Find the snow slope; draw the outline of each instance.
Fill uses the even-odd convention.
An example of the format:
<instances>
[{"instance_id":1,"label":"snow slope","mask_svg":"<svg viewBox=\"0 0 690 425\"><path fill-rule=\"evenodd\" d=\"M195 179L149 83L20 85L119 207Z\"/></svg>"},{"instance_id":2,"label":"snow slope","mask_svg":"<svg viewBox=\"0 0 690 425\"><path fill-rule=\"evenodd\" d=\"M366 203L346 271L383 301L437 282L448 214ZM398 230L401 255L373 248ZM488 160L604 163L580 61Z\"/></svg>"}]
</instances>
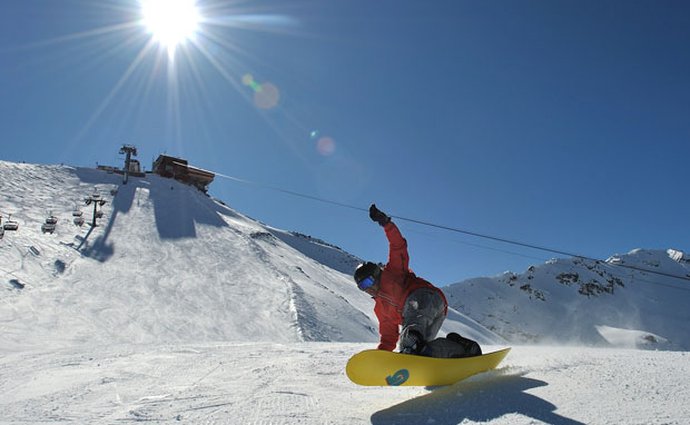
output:
<instances>
[{"instance_id":1,"label":"snow slope","mask_svg":"<svg viewBox=\"0 0 690 425\"><path fill-rule=\"evenodd\" d=\"M0 358L0 423L22 424L47 423L111 424L116 423L247 424L372 424L376 425L480 424L553 424L566 425L589 424L686 424L690 414L689 358L686 352L658 352L621 349L542 347L515 347L499 369L450 386L437 388L405 387L357 387L344 376L344 365L350 355L370 345L366 344L326 343L271 344L267 343L227 343L94 347L88 350L73 348L45 352L13 354Z\"/></svg>"},{"instance_id":2,"label":"snow slope","mask_svg":"<svg viewBox=\"0 0 690 425\"><path fill-rule=\"evenodd\" d=\"M444 288L453 307L513 342L522 343L558 343L599 345L656 349L690 350L690 310L687 306L690 295L690 263L682 252L677 250L644 250L638 249L624 255L615 255L603 263L577 258L551 260L545 264L531 267L522 274L507 273L493 278L470 279Z\"/></svg>"},{"instance_id":3,"label":"snow slope","mask_svg":"<svg viewBox=\"0 0 690 425\"><path fill-rule=\"evenodd\" d=\"M81 344L202 342L207 341L264 341L277 342L330 341L375 342L379 335L373 313L373 301L355 287L349 274L357 260L352 256L320 240L267 227L181 183L154 175L130 179L129 185L121 185L121 176L91 169L0 162L0 211L21 223L18 232L7 232L0 242L0 330L0 348L10 349ZM102 208L104 215L98 227L74 226L72 212L80 207L89 223L93 212L82 200L96 192L107 202ZM454 330L478 336L485 342L501 340L469 319L453 314L457 321L449 320L446 331ZM41 233L41 223L52 213L59 219L55 234Z\"/></svg>"},{"instance_id":4,"label":"snow slope","mask_svg":"<svg viewBox=\"0 0 690 425\"><path fill-rule=\"evenodd\" d=\"M12 308L2 307L3 345L21 345L27 340L45 341L150 343L155 342L262 339L281 342L308 340L372 340L376 337L371 318L367 313L366 299L339 274L303 256L295 255L293 250L281 243L262 226L212 201L196 190L173 181L152 176L142 179L132 179L127 186L117 186L120 177L102 172L81 169L33 167L31 173L14 172L9 180L28 191L9 191L14 216L24 218L20 230L4 237L2 270L27 285L23 289L2 295ZM68 222L74 204L90 194L94 185L107 202L101 228L77 227ZM61 218L54 235L40 234L40 224L48 208ZM343 294L339 297L329 296L333 290ZM35 208L46 201L50 207Z\"/></svg>"}]
</instances>

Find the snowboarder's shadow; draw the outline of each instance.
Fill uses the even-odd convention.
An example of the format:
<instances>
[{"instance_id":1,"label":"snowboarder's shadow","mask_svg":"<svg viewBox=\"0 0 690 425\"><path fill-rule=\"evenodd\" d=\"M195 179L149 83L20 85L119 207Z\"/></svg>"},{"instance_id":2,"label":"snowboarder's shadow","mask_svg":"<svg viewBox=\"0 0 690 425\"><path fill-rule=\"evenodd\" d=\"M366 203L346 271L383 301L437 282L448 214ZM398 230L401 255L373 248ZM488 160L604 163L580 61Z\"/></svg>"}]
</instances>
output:
<instances>
[{"instance_id":1,"label":"snowboarder's shadow","mask_svg":"<svg viewBox=\"0 0 690 425\"><path fill-rule=\"evenodd\" d=\"M498 373L479 376L473 380L461 382L451 386L434 388L433 392L378 412L372 416L371 421L373 425L402 424L411 425L432 423L437 425L462 423L465 419L477 422L487 422L507 414L515 414L534 419L548 424L559 425L583 425L583 423L554 413L557 407L551 403L534 395L524 392L529 389L549 385L546 382L525 377L521 375L503 375Z\"/></svg>"}]
</instances>

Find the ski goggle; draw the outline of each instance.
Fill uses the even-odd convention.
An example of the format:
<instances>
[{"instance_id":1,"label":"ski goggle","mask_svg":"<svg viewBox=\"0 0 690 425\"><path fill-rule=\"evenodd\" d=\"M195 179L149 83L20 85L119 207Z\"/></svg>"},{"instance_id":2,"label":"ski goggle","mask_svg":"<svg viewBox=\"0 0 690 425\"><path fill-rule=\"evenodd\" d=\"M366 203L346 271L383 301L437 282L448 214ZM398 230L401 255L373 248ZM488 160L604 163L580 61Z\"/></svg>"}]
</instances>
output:
<instances>
[{"instance_id":1,"label":"ski goggle","mask_svg":"<svg viewBox=\"0 0 690 425\"><path fill-rule=\"evenodd\" d=\"M373 286L376 280L373 276L368 276L357 283L359 289L363 291L367 290Z\"/></svg>"}]
</instances>

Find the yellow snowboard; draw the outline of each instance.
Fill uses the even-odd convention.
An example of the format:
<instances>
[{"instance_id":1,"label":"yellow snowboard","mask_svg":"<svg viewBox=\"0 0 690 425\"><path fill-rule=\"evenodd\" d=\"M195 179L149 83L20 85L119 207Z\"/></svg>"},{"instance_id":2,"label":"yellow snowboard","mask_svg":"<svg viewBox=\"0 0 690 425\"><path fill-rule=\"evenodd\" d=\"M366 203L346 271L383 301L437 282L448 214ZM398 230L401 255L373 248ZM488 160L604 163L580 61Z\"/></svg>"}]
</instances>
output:
<instances>
[{"instance_id":1,"label":"yellow snowboard","mask_svg":"<svg viewBox=\"0 0 690 425\"><path fill-rule=\"evenodd\" d=\"M374 386L430 386L449 385L479 373L494 369L510 351L509 347L498 351L474 357L446 359L403 354L382 350L366 350L356 354L349 359L346 368L347 375L351 381L359 385Z\"/></svg>"}]
</instances>

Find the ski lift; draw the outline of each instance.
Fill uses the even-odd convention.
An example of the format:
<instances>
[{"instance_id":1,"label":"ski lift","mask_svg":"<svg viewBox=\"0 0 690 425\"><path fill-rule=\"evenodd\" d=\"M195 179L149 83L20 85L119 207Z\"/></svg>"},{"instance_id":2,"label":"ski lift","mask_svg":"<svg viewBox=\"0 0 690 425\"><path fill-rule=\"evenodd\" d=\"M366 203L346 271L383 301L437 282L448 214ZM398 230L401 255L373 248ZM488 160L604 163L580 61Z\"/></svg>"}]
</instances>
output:
<instances>
[{"instance_id":1,"label":"ski lift","mask_svg":"<svg viewBox=\"0 0 690 425\"><path fill-rule=\"evenodd\" d=\"M80 209L76 208L72 213L73 216L76 217L80 217L84 214L83 213Z\"/></svg>"},{"instance_id":2,"label":"ski lift","mask_svg":"<svg viewBox=\"0 0 690 425\"><path fill-rule=\"evenodd\" d=\"M4 236L4 227L0 226L0 238L1 240Z\"/></svg>"},{"instance_id":3,"label":"ski lift","mask_svg":"<svg viewBox=\"0 0 690 425\"><path fill-rule=\"evenodd\" d=\"M55 223L51 223L45 222L41 227L42 232L45 233L51 233L51 234L55 231L56 227Z\"/></svg>"},{"instance_id":4,"label":"ski lift","mask_svg":"<svg viewBox=\"0 0 690 425\"><path fill-rule=\"evenodd\" d=\"M43 233L51 233L51 234L55 231L57 222L58 222L58 218L54 216L51 211L51 215L47 218L46 218L45 222L42 226L41 229Z\"/></svg>"},{"instance_id":5,"label":"ski lift","mask_svg":"<svg viewBox=\"0 0 690 425\"><path fill-rule=\"evenodd\" d=\"M3 230L8 231L17 231L19 227L19 223L15 220L11 220L11 215L9 215L7 220L3 226Z\"/></svg>"},{"instance_id":6,"label":"ski lift","mask_svg":"<svg viewBox=\"0 0 690 425\"><path fill-rule=\"evenodd\" d=\"M82 216L79 216L74 218L73 223L77 226L81 227L84 224L85 220Z\"/></svg>"},{"instance_id":7,"label":"ski lift","mask_svg":"<svg viewBox=\"0 0 690 425\"><path fill-rule=\"evenodd\" d=\"M102 210L98 210L95 215L97 219L98 218L102 218L104 215L103 211Z\"/></svg>"},{"instance_id":8,"label":"ski lift","mask_svg":"<svg viewBox=\"0 0 690 425\"><path fill-rule=\"evenodd\" d=\"M23 289L25 286L25 284L21 282L17 279L10 279L9 283L17 289Z\"/></svg>"},{"instance_id":9,"label":"ski lift","mask_svg":"<svg viewBox=\"0 0 690 425\"><path fill-rule=\"evenodd\" d=\"M85 205L91 205L92 203L97 204L101 206L108 202L100 198L100 194L99 196L97 193L91 196L84 199Z\"/></svg>"}]
</instances>

